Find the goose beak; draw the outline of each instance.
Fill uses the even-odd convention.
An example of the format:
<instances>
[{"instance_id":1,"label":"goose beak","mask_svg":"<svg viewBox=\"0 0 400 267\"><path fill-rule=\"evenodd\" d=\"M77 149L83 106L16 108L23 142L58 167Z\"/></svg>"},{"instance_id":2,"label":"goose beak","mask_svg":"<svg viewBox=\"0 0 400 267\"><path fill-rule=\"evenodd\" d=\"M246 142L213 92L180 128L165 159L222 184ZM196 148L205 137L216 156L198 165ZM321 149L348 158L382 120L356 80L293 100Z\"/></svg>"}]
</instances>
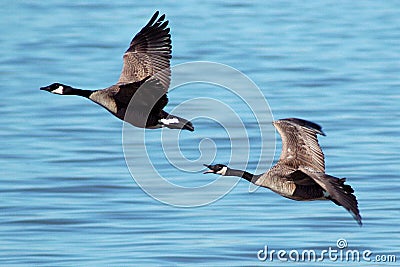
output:
<instances>
[{"instance_id":1,"label":"goose beak","mask_svg":"<svg viewBox=\"0 0 400 267\"><path fill-rule=\"evenodd\" d=\"M202 173L205 174L210 173L214 173L213 169L212 171L211 169L211 165L202 164L204 165L204 166L210 169L211 170L208 170Z\"/></svg>"},{"instance_id":2,"label":"goose beak","mask_svg":"<svg viewBox=\"0 0 400 267\"><path fill-rule=\"evenodd\" d=\"M50 87L48 86L44 87L40 87L40 90L50 91Z\"/></svg>"}]
</instances>

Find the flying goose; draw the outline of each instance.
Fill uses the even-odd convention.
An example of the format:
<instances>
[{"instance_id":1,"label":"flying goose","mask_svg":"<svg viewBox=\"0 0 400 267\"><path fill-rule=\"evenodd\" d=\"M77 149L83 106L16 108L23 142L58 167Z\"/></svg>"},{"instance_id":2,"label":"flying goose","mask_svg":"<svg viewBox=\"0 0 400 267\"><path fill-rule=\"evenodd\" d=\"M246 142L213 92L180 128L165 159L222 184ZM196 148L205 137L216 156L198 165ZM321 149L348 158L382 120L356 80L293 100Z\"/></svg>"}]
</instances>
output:
<instances>
[{"instance_id":1,"label":"flying goose","mask_svg":"<svg viewBox=\"0 0 400 267\"><path fill-rule=\"evenodd\" d=\"M317 134L326 136L318 124L308 121L296 118L288 118L275 121L273 123L282 138L282 149L279 161L269 170L265 173L259 175L255 175L245 171L232 169L223 164L209 165L203 165L210 169L203 173L212 173L227 176L237 176L243 178L252 183L259 186L268 188L281 196L291 199L300 201L317 200L330 200L349 211L360 226L362 225L361 218L358 207L358 203L353 190L350 185L345 184L346 179L334 177L325 173L325 168L324 155L318 143Z\"/></svg>"},{"instance_id":2,"label":"flying goose","mask_svg":"<svg viewBox=\"0 0 400 267\"><path fill-rule=\"evenodd\" d=\"M168 103L167 93L170 83L170 79L171 37L169 33L168 20L164 21L165 15L159 16L158 10L150 20L132 40L123 57L123 67L119 80L116 84L104 89L94 90L83 90L59 83L54 83L41 89L55 94L66 95L77 95L87 98L100 105L117 117L130 123L135 126L143 128L157 128L166 127L174 129L185 129L190 131L194 131L194 127L190 121L167 113L163 109ZM126 112L129 104L132 98L134 99L130 112Z\"/></svg>"}]
</instances>

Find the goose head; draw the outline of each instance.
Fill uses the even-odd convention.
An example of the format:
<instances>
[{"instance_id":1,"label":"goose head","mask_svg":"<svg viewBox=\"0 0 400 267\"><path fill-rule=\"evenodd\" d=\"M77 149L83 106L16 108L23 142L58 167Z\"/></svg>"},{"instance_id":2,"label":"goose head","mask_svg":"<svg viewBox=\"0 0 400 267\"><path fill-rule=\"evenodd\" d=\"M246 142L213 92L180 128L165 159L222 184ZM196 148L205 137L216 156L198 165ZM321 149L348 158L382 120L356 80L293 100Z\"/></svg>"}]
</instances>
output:
<instances>
[{"instance_id":1,"label":"goose head","mask_svg":"<svg viewBox=\"0 0 400 267\"><path fill-rule=\"evenodd\" d=\"M207 165L205 164L203 165L210 169L203 173L205 174L210 173L218 174L224 176L226 173L228 169L229 168L225 165L221 164L211 165Z\"/></svg>"},{"instance_id":2,"label":"goose head","mask_svg":"<svg viewBox=\"0 0 400 267\"><path fill-rule=\"evenodd\" d=\"M41 87L40 90L44 90L49 92L55 94L65 95L72 94L73 90L73 88L69 86L59 83L54 83L50 85L45 87Z\"/></svg>"}]
</instances>

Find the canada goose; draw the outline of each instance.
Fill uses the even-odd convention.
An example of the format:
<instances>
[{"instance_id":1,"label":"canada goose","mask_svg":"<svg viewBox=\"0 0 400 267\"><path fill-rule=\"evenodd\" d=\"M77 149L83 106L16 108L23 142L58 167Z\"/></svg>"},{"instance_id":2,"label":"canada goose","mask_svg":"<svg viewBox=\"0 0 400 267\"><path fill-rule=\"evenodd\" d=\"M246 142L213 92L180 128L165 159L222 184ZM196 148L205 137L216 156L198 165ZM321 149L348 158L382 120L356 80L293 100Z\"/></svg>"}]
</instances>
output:
<instances>
[{"instance_id":1,"label":"canada goose","mask_svg":"<svg viewBox=\"0 0 400 267\"><path fill-rule=\"evenodd\" d=\"M282 138L282 149L279 161L269 170L265 173L259 175L255 175L245 171L232 169L223 164L209 165L203 165L210 169L203 173L213 173L226 176L236 176L241 177L254 184L259 186L268 188L284 197L291 199L300 201L315 200L330 200L349 211L360 226L362 225L361 218L358 207L358 203L353 190L350 185L345 184L346 179L333 177L325 173L325 168L324 155L318 143L317 134L325 135L321 128L318 124L305 120L294 118L288 118L275 121L273 123Z\"/></svg>"},{"instance_id":2,"label":"canada goose","mask_svg":"<svg viewBox=\"0 0 400 267\"><path fill-rule=\"evenodd\" d=\"M163 15L158 18L159 12L157 11L150 20L132 40L123 57L124 62L121 74L118 83L107 88L98 90L83 90L59 83L54 83L41 89L55 94L66 95L78 95L89 99L105 108L118 118L126 121L137 127L146 128L155 128L166 127L174 129L185 129L190 131L194 131L194 127L190 121L167 113L162 109L168 104L168 99L166 95L170 84L170 79L171 37L169 33L168 20L164 21L166 15ZM129 104L134 95L133 112L126 112Z\"/></svg>"}]
</instances>

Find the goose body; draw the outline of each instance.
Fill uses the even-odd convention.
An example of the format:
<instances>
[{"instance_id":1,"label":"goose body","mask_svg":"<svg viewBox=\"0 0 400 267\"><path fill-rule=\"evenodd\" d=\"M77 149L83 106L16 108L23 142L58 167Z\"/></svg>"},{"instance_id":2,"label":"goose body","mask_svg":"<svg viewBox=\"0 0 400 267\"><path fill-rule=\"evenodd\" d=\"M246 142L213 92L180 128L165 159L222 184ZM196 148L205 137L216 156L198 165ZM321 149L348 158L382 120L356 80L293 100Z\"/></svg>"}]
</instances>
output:
<instances>
[{"instance_id":1,"label":"goose body","mask_svg":"<svg viewBox=\"0 0 400 267\"><path fill-rule=\"evenodd\" d=\"M119 119L126 121L137 127L146 128L157 128L166 127L174 129L182 129L193 131L194 127L190 121L167 113L162 109L167 105L168 101L167 94L170 83L170 76L171 42L170 29L164 15L159 17L159 12L157 11L150 20L132 40L128 49L123 56L123 67L118 82L111 86L104 89L94 90L83 90L59 83L54 83L41 89L55 94L66 95L78 95L89 99L103 107Z\"/></svg>"},{"instance_id":2,"label":"goose body","mask_svg":"<svg viewBox=\"0 0 400 267\"><path fill-rule=\"evenodd\" d=\"M325 166L324 155L318 143L317 134L325 135L320 126L312 122L295 118L288 118L275 121L273 123L282 138L282 150L280 158L276 164L269 170L263 174L257 175L241 170L232 169L222 164L210 165L204 165L210 169L204 173L213 173L226 176L236 176L241 177L256 185L267 188L280 195L287 198L299 201L322 200L330 200L336 204L343 207L350 212L359 225L362 225L361 218L358 207L358 203L353 190L350 185L345 184L346 179L332 176L325 173Z\"/></svg>"}]
</instances>

